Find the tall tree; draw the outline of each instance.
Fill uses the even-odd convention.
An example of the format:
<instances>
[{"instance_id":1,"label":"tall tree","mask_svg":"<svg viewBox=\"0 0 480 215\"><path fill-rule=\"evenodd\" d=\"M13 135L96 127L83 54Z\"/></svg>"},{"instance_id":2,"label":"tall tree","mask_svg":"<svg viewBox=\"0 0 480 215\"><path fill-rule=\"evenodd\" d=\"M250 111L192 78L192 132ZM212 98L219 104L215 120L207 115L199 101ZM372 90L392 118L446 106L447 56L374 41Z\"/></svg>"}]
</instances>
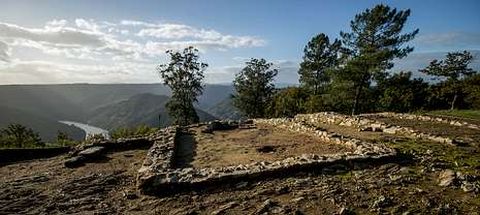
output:
<instances>
[{"instance_id":1,"label":"tall tree","mask_svg":"<svg viewBox=\"0 0 480 215\"><path fill-rule=\"evenodd\" d=\"M458 96L461 92L461 80L466 77L468 77L475 73L468 65L472 62L473 58L470 52L465 51L461 52L450 52L446 54L446 59L441 61L435 60L431 61L429 65L424 69L420 70L420 72L430 75L442 77L446 78L446 83L449 88L449 90L453 95L453 97L450 104L451 104L450 109L453 110L457 101Z\"/></svg>"},{"instance_id":2,"label":"tall tree","mask_svg":"<svg viewBox=\"0 0 480 215\"><path fill-rule=\"evenodd\" d=\"M304 50L303 62L300 63L300 67L299 72L300 78L299 82L305 87L313 92L314 96L320 94L321 89L329 80L327 73L328 70L338 65L339 59L338 55L341 47L341 42L336 39L331 44L329 38L325 34L321 33L311 39L305 47Z\"/></svg>"},{"instance_id":3,"label":"tall tree","mask_svg":"<svg viewBox=\"0 0 480 215\"><path fill-rule=\"evenodd\" d=\"M177 125L186 125L199 122L199 118L195 110L193 103L198 101L197 97L201 95L203 91L203 86L204 72L208 65L205 63L199 62L198 50L190 46L190 47L184 49L183 52L174 51L170 50L166 52L170 57L170 62L167 64L158 65L157 70L163 79L163 83L171 89L172 93L171 99L166 105L170 115L173 117L173 123Z\"/></svg>"},{"instance_id":4,"label":"tall tree","mask_svg":"<svg viewBox=\"0 0 480 215\"><path fill-rule=\"evenodd\" d=\"M402 30L410 14L410 9L398 11L394 7L393 9L386 5L380 4L359 14L357 14L350 24L351 30L349 33L341 32L342 42L345 46L344 52L349 56L338 77L352 82L355 92L354 100L352 110L352 115L356 114L363 89L369 87L372 80L383 73L388 69L393 67L392 60L396 58L403 58L414 49L409 46L403 47L404 44L413 39L418 32L418 29L408 33L402 34Z\"/></svg>"},{"instance_id":5,"label":"tall tree","mask_svg":"<svg viewBox=\"0 0 480 215\"><path fill-rule=\"evenodd\" d=\"M237 74L233 83L236 92L233 96L233 105L236 107L247 116L251 118L257 118L264 117L268 106L272 100L274 89L273 79L278 73L277 69L271 69L273 64L268 62L264 59L252 59L248 62L246 62L246 66Z\"/></svg>"}]
</instances>

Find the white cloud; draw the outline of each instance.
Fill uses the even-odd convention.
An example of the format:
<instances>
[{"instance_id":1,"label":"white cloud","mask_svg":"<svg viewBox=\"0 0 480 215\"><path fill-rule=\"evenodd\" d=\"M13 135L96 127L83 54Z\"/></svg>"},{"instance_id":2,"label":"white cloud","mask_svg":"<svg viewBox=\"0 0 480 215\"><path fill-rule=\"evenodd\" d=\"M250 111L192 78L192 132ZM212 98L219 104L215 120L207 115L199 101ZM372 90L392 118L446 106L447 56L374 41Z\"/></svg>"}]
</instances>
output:
<instances>
[{"instance_id":1,"label":"white cloud","mask_svg":"<svg viewBox=\"0 0 480 215\"><path fill-rule=\"evenodd\" d=\"M465 49L476 49L480 48L480 32L437 32L439 33L424 34L420 34L414 41L415 45L428 50L447 51Z\"/></svg>"},{"instance_id":2,"label":"white cloud","mask_svg":"<svg viewBox=\"0 0 480 215\"><path fill-rule=\"evenodd\" d=\"M151 82L159 81L157 76L152 77L159 57L165 56L165 51L169 49L182 49L188 46L194 46L203 52L214 50L226 50L243 47L253 47L265 45L265 41L251 36L237 36L220 33L214 30L207 30L186 25L166 23L158 24L139 21L125 20L118 23L79 18L72 21L61 19L52 20L39 27L26 27L10 23L0 22L0 63L0 84L21 82L28 83L42 83L85 82L93 83L104 82L134 82L138 81ZM147 74L146 79L139 78L138 72Z\"/></svg>"},{"instance_id":3,"label":"white cloud","mask_svg":"<svg viewBox=\"0 0 480 215\"><path fill-rule=\"evenodd\" d=\"M10 49L8 45L4 42L0 41L0 62L9 62L10 60Z\"/></svg>"}]
</instances>

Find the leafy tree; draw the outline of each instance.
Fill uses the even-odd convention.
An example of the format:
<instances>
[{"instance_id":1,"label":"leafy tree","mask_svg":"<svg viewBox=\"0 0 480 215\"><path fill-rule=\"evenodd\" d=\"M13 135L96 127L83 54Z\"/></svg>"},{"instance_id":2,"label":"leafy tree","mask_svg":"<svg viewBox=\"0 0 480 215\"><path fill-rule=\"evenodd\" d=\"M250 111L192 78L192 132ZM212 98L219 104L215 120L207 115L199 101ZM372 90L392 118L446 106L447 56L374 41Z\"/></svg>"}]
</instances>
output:
<instances>
[{"instance_id":1,"label":"leafy tree","mask_svg":"<svg viewBox=\"0 0 480 215\"><path fill-rule=\"evenodd\" d=\"M411 80L412 72L401 72L392 75L378 82L377 90L380 95L379 103L379 108L383 111L408 112L418 110L424 107L426 102L425 99L428 95L429 85L419 78Z\"/></svg>"},{"instance_id":2,"label":"leafy tree","mask_svg":"<svg viewBox=\"0 0 480 215\"><path fill-rule=\"evenodd\" d=\"M338 57L341 46L341 42L336 39L331 44L329 38L325 34L321 33L311 39L305 47L304 50L303 62L301 62L299 72L300 78L300 82L303 86L312 91L314 95L320 94L322 86L329 82L329 78L326 72L330 69L338 65L339 61L339 57Z\"/></svg>"},{"instance_id":3,"label":"leafy tree","mask_svg":"<svg viewBox=\"0 0 480 215\"><path fill-rule=\"evenodd\" d=\"M11 124L4 128L1 132L2 141L4 146L17 147L17 148L30 147L41 147L45 145L41 140L38 133L35 132L31 129L19 124Z\"/></svg>"},{"instance_id":4,"label":"leafy tree","mask_svg":"<svg viewBox=\"0 0 480 215\"><path fill-rule=\"evenodd\" d=\"M462 89L460 80L466 77L471 76L475 72L467 66L472 62L473 58L470 52L465 51L461 52L451 52L447 53L446 59L440 61L434 60L424 69L419 71L429 75L447 78L445 79L446 87L449 87L448 91L452 93L453 97L450 104L451 104L450 109L453 110L456 104L458 96L462 93Z\"/></svg>"},{"instance_id":5,"label":"leafy tree","mask_svg":"<svg viewBox=\"0 0 480 215\"><path fill-rule=\"evenodd\" d=\"M233 105L236 107L248 117L255 118L266 117L267 107L271 102L274 91L273 79L278 73L277 69L271 69L273 64L268 62L264 59L252 59L248 62L246 62L246 66L237 74L233 83L236 93L233 97Z\"/></svg>"},{"instance_id":6,"label":"leafy tree","mask_svg":"<svg viewBox=\"0 0 480 215\"><path fill-rule=\"evenodd\" d=\"M465 102L469 104L468 108L479 109L480 109L480 73L477 73L465 79L464 82L465 89L464 90L466 94L465 98Z\"/></svg>"},{"instance_id":7,"label":"leafy tree","mask_svg":"<svg viewBox=\"0 0 480 215\"><path fill-rule=\"evenodd\" d=\"M71 138L69 137L67 133L61 131L57 131L56 143L59 145L64 146L71 145L75 144L75 141Z\"/></svg>"},{"instance_id":8,"label":"leafy tree","mask_svg":"<svg viewBox=\"0 0 480 215\"><path fill-rule=\"evenodd\" d=\"M343 50L344 54L348 55L347 60L337 74L337 78L352 82L355 96L351 113L353 115L357 113L360 100L363 89L369 88L372 80L380 76L388 69L393 67L392 60L396 58L402 58L412 51L414 47L403 47L404 44L413 39L418 32L418 29L408 33L402 34L402 30L410 14L410 10L397 11L397 9L381 4L357 14L350 24L351 29L351 33L341 32L342 42L345 46Z\"/></svg>"},{"instance_id":9,"label":"leafy tree","mask_svg":"<svg viewBox=\"0 0 480 215\"><path fill-rule=\"evenodd\" d=\"M172 95L171 99L166 106L173 119L173 123L177 125L186 125L199 122L199 118L195 110L193 103L198 101L197 97L202 94L203 88L204 71L208 65L205 63L199 62L198 50L192 47L188 47L181 52L169 50L166 53L170 55L170 62L167 64L158 65L157 70L160 74L164 84L170 87L172 91Z\"/></svg>"},{"instance_id":10,"label":"leafy tree","mask_svg":"<svg viewBox=\"0 0 480 215\"><path fill-rule=\"evenodd\" d=\"M289 87L280 90L274 95L272 107L273 111L270 115L274 117L292 117L297 114L305 112L305 102L309 94L302 88L296 87Z\"/></svg>"}]
</instances>

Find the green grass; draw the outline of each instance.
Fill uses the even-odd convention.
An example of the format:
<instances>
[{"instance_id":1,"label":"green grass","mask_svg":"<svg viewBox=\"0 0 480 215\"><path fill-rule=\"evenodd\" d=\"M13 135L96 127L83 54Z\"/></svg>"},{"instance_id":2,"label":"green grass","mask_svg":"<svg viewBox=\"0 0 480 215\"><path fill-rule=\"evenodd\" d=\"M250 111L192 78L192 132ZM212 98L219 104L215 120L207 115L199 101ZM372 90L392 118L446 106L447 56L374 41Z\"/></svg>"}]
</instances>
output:
<instances>
[{"instance_id":1,"label":"green grass","mask_svg":"<svg viewBox=\"0 0 480 215\"><path fill-rule=\"evenodd\" d=\"M410 140L410 141L403 142L391 144L391 146L397 149L402 153L407 154L427 154L432 157L439 161L443 162L447 164L449 168L467 173L479 173L476 169L480 167L480 150L475 147L463 147L446 145L446 144Z\"/></svg>"},{"instance_id":2,"label":"green grass","mask_svg":"<svg viewBox=\"0 0 480 215\"><path fill-rule=\"evenodd\" d=\"M476 120L480 120L480 110L437 110L439 111L435 111L427 112L427 114L439 116L450 116L464 118L472 119Z\"/></svg>"}]
</instances>

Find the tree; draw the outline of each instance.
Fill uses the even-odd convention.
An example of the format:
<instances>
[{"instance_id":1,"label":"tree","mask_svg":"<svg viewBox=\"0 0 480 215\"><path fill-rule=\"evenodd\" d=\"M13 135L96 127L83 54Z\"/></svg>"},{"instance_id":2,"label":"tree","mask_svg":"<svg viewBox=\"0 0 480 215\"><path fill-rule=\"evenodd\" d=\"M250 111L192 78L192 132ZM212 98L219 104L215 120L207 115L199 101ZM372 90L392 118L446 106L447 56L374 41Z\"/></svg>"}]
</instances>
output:
<instances>
[{"instance_id":1,"label":"tree","mask_svg":"<svg viewBox=\"0 0 480 215\"><path fill-rule=\"evenodd\" d=\"M173 123L177 125L186 125L199 122L199 118L194 107L193 103L198 101L197 97L201 95L203 91L203 87L204 71L208 65L205 63L199 62L198 50L192 47L188 47L183 50L183 52L174 51L170 50L166 52L170 57L170 62L167 64L158 65L157 70L160 74L164 84L170 88L172 92L171 100L166 105L169 113L173 119Z\"/></svg>"},{"instance_id":2,"label":"tree","mask_svg":"<svg viewBox=\"0 0 480 215\"><path fill-rule=\"evenodd\" d=\"M403 47L404 44L413 39L418 32L418 29L406 34L401 34L403 28L410 14L410 10L397 11L397 9L381 4L356 15L350 24L351 29L351 33L339 32L342 38L342 42L345 46L343 52L348 56L337 76L339 78L352 82L354 90L354 100L352 110L352 115L356 114L363 89L369 87L373 79L381 75L388 69L393 67L392 60L396 58L402 58L412 51L414 47Z\"/></svg>"},{"instance_id":3,"label":"tree","mask_svg":"<svg viewBox=\"0 0 480 215\"><path fill-rule=\"evenodd\" d=\"M392 75L378 82L376 90L380 96L378 103L380 110L385 111L404 112L408 112L417 110L421 109L427 104L425 99L428 95L429 85L419 78L411 80L412 72L401 72Z\"/></svg>"},{"instance_id":4,"label":"tree","mask_svg":"<svg viewBox=\"0 0 480 215\"><path fill-rule=\"evenodd\" d=\"M272 108L272 112L270 115L274 117L292 117L297 114L305 112L305 102L309 94L302 88L296 87L288 87L283 89L282 89L275 93L273 100Z\"/></svg>"},{"instance_id":5,"label":"tree","mask_svg":"<svg viewBox=\"0 0 480 215\"><path fill-rule=\"evenodd\" d=\"M441 61L435 60L431 61L429 65L424 69L420 70L420 72L430 75L442 77L446 78L445 82L449 92L453 94L450 108L452 111L455 107L458 97L461 92L461 80L474 74L475 72L467 66L472 62L473 58L470 52L464 51L462 52L451 52L447 53L446 59Z\"/></svg>"},{"instance_id":6,"label":"tree","mask_svg":"<svg viewBox=\"0 0 480 215\"><path fill-rule=\"evenodd\" d=\"M336 39L331 44L329 38L325 34L321 33L311 39L305 47L304 50L303 62L301 62L299 72L300 78L299 82L306 88L312 91L314 95L319 95L321 90L322 86L329 82L329 78L326 72L330 69L338 65L339 59L338 55L341 47L341 42Z\"/></svg>"},{"instance_id":7,"label":"tree","mask_svg":"<svg viewBox=\"0 0 480 215\"><path fill-rule=\"evenodd\" d=\"M2 140L3 144L7 146L11 146L19 148L28 147L35 147L44 146L44 144L41 140L38 133L35 132L31 129L19 124L11 124L1 131Z\"/></svg>"},{"instance_id":8,"label":"tree","mask_svg":"<svg viewBox=\"0 0 480 215\"><path fill-rule=\"evenodd\" d=\"M267 107L271 102L274 91L273 79L278 73L277 69L271 69L273 64L268 62L264 59L252 59L248 62L246 62L246 66L237 74L233 83L236 92L233 96L233 105L236 107L247 116L251 118L256 118L265 117Z\"/></svg>"}]
</instances>

